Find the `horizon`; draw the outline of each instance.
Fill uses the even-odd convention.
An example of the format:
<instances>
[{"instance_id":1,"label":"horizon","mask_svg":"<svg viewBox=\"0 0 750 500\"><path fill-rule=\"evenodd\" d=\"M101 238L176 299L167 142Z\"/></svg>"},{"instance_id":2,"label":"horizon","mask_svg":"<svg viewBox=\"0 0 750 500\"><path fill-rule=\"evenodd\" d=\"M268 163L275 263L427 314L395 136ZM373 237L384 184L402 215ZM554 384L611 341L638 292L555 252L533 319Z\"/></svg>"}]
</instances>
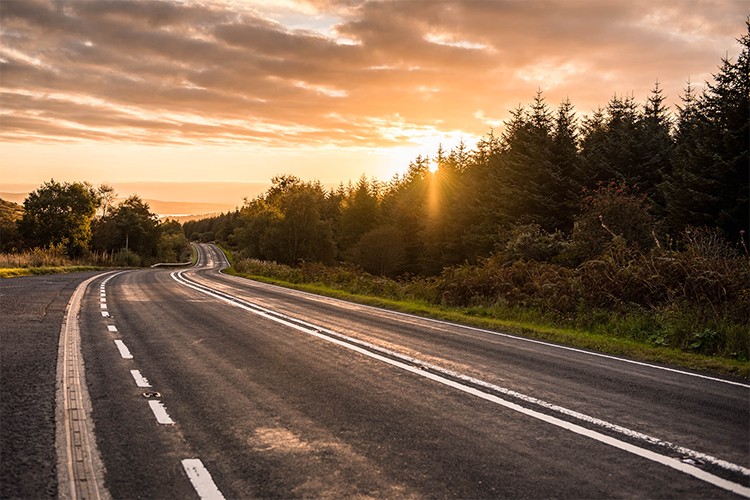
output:
<instances>
[{"instance_id":1,"label":"horizon","mask_svg":"<svg viewBox=\"0 0 750 500\"><path fill-rule=\"evenodd\" d=\"M0 36L0 83L3 107L0 140L4 185L36 185L51 179L120 185L140 183L162 188L158 195L136 193L145 198L173 200L170 184L222 183L224 201L237 184L269 185L273 175L288 174L329 185L354 181L362 175L384 181L404 172L417 155L433 156L441 145L446 151L463 142L471 149L489 130L499 134L514 109L527 106L539 90L552 110L569 98L579 120L606 105L613 95L631 95L640 106L658 81L673 113L688 81L699 93L725 57L735 58L747 16L745 1L702 2L641 1L606 3L592 0L533 2L415 2L219 1L188 5L174 0L131 3L71 3L56 11L47 0L22 2L2 2L4 30ZM205 193L191 201L210 201L221 194Z\"/></svg>"}]
</instances>

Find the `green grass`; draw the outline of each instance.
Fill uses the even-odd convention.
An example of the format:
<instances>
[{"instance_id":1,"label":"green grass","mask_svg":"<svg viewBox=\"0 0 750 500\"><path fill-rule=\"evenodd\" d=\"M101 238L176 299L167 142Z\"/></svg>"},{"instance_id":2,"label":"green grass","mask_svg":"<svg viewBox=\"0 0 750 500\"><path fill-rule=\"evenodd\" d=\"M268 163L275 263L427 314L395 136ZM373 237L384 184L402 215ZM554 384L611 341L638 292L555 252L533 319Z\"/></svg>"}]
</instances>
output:
<instances>
[{"instance_id":1,"label":"green grass","mask_svg":"<svg viewBox=\"0 0 750 500\"><path fill-rule=\"evenodd\" d=\"M300 284L263 276L239 273L232 267L224 271L229 274L294 289L402 312L515 335L642 361L668 365L701 372L736 377L746 380L750 379L750 362L697 354L666 347L656 346L636 340L569 328L563 328L536 323L528 320L510 320L491 316L499 313L491 308L474 307L470 309L449 308L410 300L396 300L368 295L355 294L320 284ZM231 262L231 254L224 250Z\"/></svg>"},{"instance_id":2,"label":"green grass","mask_svg":"<svg viewBox=\"0 0 750 500\"><path fill-rule=\"evenodd\" d=\"M94 266L42 266L38 267L26 267L4 268L0 268L0 278L10 278L37 275L60 274L79 272L105 270L109 268Z\"/></svg>"}]
</instances>

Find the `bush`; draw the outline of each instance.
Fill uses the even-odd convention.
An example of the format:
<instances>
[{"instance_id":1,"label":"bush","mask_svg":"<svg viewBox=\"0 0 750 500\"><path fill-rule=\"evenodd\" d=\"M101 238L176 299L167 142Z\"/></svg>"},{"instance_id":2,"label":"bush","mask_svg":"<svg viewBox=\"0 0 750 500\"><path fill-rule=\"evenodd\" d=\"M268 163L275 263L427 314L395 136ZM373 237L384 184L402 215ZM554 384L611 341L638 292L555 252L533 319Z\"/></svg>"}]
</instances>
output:
<instances>
[{"instance_id":1,"label":"bush","mask_svg":"<svg viewBox=\"0 0 750 500\"><path fill-rule=\"evenodd\" d=\"M645 195L638 194L636 187L613 181L607 184L601 183L597 189L592 191L584 191L581 213L575 218L570 251L579 263L600 255L619 238L619 242L642 252L648 251L655 246L656 223L651 214L651 203Z\"/></svg>"},{"instance_id":2,"label":"bush","mask_svg":"<svg viewBox=\"0 0 750 500\"><path fill-rule=\"evenodd\" d=\"M556 241L558 237L544 234L533 226L524 226L515 233L518 237L510 240L503 251L474 265L465 264L445 269L440 276L394 279L372 275L353 265L331 267L316 263L306 263L293 267L245 258L236 264L237 271L273 277L294 283L317 283L352 293L465 308L477 314L545 322L705 354L747 359L750 346L750 332L747 327L750 322L750 260L733 249L717 231L703 228L689 228L680 241L679 250L657 248L644 252L616 235L595 259L589 259L576 268L534 260L507 261L509 248L527 256L537 255L538 242Z\"/></svg>"},{"instance_id":3,"label":"bush","mask_svg":"<svg viewBox=\"0 0 750 500\"><path fill-rule=\"evenodd\" d=\"M524 260L532 260L542 262L553 260L566 250L568 245L564 235L560 232L549 233L545 231L537 224L527 224L513 227L504 235L499 238L505 242L496 246L497 254L507 261Z\"/></svg>"}]
</instances>

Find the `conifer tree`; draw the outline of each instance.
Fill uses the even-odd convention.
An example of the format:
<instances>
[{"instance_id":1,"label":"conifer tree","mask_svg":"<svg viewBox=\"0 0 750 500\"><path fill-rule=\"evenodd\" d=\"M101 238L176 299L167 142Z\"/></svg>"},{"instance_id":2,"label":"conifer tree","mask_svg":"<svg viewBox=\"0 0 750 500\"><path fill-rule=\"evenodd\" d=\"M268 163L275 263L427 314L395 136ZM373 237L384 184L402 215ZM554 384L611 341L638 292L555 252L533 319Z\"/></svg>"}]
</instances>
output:
<instances>
[{"instance_id":1,"label":"conifer tree","mask_svg":"<svg viewBox=\"0 0 750 500\"><path fill-rule=\"evenodd\" d=\"M662 190L667 201L668 219L673 230L678 231L686 225L707 225L720 227L733 239L742 231L747 235L750 215L748 200L750 185L748 180L750 168L749 142L750 138L750 21L747 25L748 32L738 40L742 47L736 63L724 58L717 74L698 99L693 99L691 89L686 93L678 120L674 170L663 185Z\"/></svg>"},{"instance_id":2,"label":"conifer tree","mask_svg":"<svg viewBox=\"0 0 750 500\"><path fill-rule=\"evenodd\" d=\"M659 188L665 176L671 172L671 158L673 150L673 141L671 135L671 121L667 109L664 104L664 98L658 80L645 105L637 125L636 162L634 171L629 181L633 185L637 185L639 191L649 196L657 208L662 212L665 203Z\"/></svg>"}]
</instances>

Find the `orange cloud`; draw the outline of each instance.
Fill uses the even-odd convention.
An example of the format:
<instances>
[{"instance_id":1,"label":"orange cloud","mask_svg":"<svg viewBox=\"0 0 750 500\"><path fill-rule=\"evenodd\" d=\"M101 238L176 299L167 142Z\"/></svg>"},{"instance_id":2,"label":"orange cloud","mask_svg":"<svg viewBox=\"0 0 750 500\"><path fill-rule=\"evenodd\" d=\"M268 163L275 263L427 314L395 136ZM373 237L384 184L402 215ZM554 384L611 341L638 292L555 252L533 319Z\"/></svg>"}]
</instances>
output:
<instances>
[{"instance_id":1,"label":"orange cloud","mask_svg":"<svg viewBox=\"0 0 750 500\"><path fill-rule=\"evenodd\" d=\"M613 93L633 93L643 99L657 78L673 103L689 77L695 83L708 78L727 50L736 50L734 39L743 29L747 10L744 2L731 0L707 2L562 0L471 2L315 2L276 6L238 2L202 2L106 0L62 3L49 0L3 1L0 40L1 142L107 141L146 144L254 144L271 147L304 146L392 147L431 142L425 136L480 135L500 123L510 110L529 101L540 87L552 104L568 98L585 113L606 102Z\"/></svg>"}]
</instances>

